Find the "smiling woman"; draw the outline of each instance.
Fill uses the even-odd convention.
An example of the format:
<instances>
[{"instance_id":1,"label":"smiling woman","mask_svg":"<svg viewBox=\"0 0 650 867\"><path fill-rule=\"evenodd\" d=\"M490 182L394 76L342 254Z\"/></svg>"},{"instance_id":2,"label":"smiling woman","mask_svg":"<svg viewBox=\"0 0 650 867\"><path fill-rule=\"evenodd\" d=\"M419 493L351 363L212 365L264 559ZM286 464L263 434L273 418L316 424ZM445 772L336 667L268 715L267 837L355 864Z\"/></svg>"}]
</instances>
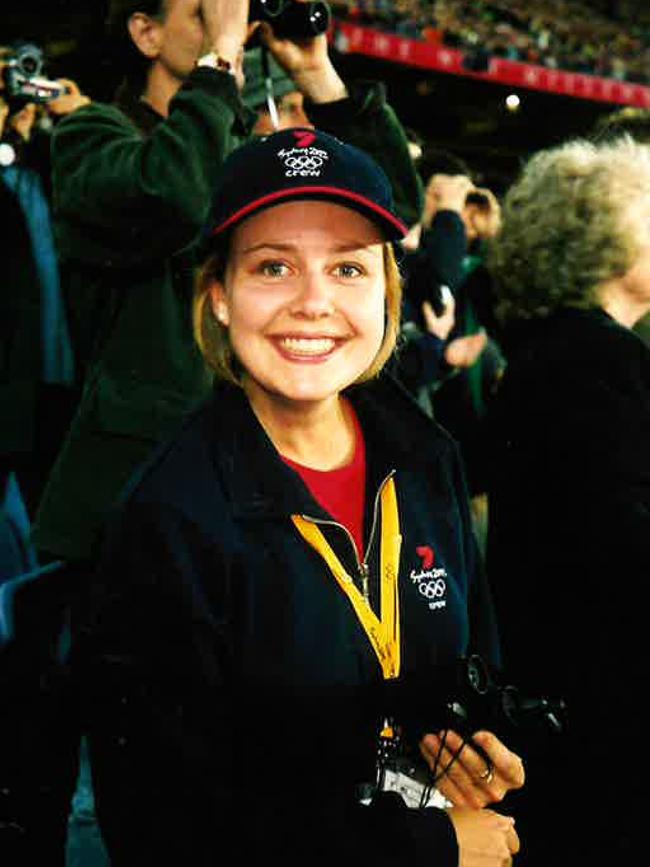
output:
<instances>
[{"instance_id":1,"label":"smiling woman","mask_svg":"<svg viewBox=\"0 0 650 867\"><path fill-rule=\"evenodd\" d=\"M387 790L385 766L376 756L387 718L396 732L409 710L386 683L426 682L433 693L437 669L475 651L493 668L498 667L498 650L489 595L476 553L460 461L454 444L382 370L397 340L401 291L392 245L407 233L394 211L389 183L380 168L364 153L316 129L282 131L239 147L224 165L204 243L204 264L196 290L195 327L201 349L217 376L213 394L174 439L163 446L133 484L107 535L98 575L95 608L77 648L88 705L91 752L100 823L113 863L215 863L220 850L236 849L240 863L357 865L361 853L379 867L478 866L503 867L520 845L511 820L483 807L524 782L521 761L490 733L469 744L457 735L427 740L411 758L426 781L419 809ZM446 721L436 716L404 730L405 744L417 751L421 726L437 733ZM438 596L433 606L423 589L435 577Z\"/></svg>"},{"instance_id":2,"label":"smiling woman","mask_svg":"<svg viewBox=\"0 0 650 867\"><path fill-rule=\"evenodd\" d=\"M250 329L263 329L266 349L275 348L285 360L331 362L322 369L331 393L376 374L394 348L398 328L401 288L393 250L376 226L356 212L338 204L313 201L296 201L283 203L253 216L234 232L229 244L228 267L223 268L223 251L210 257L200 276L197 300L199 337L204 353L216 372L238 381L230 363L234 356L259 381L266 373L250 355L251 346L245 338ZM280 375L287 376L291 369L287 364ZM386 327L384 321L384 306L388 310ZM220 327L210 327L215 318Z\"/></svg>"}]
</instances>

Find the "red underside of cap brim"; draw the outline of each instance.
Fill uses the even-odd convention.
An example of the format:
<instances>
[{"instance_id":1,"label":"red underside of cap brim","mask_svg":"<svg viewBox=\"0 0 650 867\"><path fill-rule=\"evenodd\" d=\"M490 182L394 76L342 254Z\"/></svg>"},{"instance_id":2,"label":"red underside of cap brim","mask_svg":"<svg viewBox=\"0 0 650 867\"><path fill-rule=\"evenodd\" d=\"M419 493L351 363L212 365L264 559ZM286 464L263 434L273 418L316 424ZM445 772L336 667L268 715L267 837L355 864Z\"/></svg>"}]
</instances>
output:
<instances>
[{"instance_id":1,"label":"red underside of cap brim","mask_svg":"<svg viewBox=\"0 0 650 867\"><path fill-rule=\"evenodd\" d=\"M292 187L263 196L248 203L233 214L212 230L212 237L235 225L244 218L261 209L279 202L283 200L307 198L313 196L317 198L323 197L329 200L354 203L380 217L384 225L389 224L393 227L398 237L405 237L408 232L407 226L390 212L366 197L348 190L329 186L310 186Z\"/></svg>"}]
</instances>

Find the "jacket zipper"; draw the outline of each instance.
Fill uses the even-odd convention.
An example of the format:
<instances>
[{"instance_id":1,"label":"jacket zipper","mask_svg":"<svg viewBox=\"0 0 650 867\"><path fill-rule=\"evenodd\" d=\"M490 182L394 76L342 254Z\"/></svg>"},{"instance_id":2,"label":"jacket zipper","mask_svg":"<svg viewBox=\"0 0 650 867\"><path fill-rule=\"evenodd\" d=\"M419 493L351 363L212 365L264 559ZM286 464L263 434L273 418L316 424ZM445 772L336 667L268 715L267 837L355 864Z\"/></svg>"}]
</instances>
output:
<instances>
[{"instance_id":1,"label":"jacket zipper","mask_svg":"<svg viewBox=\"0 0 650 867\"><path fill-rule=\"evenodd\" d=\"M330 526L342 529L349 540L353 553L358 576L361 582L361 593L369 605L369 571L368 560L374 539L377 523L381 493L388 481L392 478L396 471L392 469L381 483L377 491L374 499L372 523L365 552L361 559L354 538L346 526L334 520L318 518L307 515L301 515L304 519L322 526Z\"/></svg>"}]
</instances>

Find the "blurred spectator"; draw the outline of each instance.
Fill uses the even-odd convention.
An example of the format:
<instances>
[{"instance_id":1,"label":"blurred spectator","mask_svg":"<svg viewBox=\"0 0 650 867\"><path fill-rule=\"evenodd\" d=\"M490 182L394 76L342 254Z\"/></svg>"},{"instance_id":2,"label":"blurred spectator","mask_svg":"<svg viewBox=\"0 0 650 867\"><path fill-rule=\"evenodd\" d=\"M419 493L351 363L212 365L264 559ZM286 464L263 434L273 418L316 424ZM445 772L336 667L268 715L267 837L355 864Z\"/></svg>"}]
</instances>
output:
<instances>
[{"instance_id":1,"label":"blurred spectator","mask_svg":"<svg viewBox=\"0 0 650 867\"><path fill-rule=\"evenodd\" d=\"M650 144L650 110L630 107L624 107L616 110L600 118L595 126L592 135L593 139L600 142L610 141L629 135L639 142L645 144ZM640 318L633 327L635 332L650 346L650 314L646 314Z\"/></svg>"},{"instance_id":2,"label":"blurred spectator","mask_svg":"<svg viewBox=\"0 0 650 867\"><path fill-rule=\"evenodd\" d=\"M407 383L414 381L414 370L422 371L416 385L420 404L448 429L458 441L466 464L476 530L481 544L485 537L486 504L485 499L485 440L483 428L487 404L493 393L504 365L497 337L498 328L493 315L491 279L483 261L487 244L500 228L500 208L498 200L490 190L476 187L464 162L450 152L425 147L417 168L427 180L422 218L407 240L412 249L407 255L405 265L407 274L405 315L407 334L412 328L412 319L425 331L431 331L431 316L442 314L441 287L447 287L453 296L453 317L443 347L438 346L438 365L414 364L420 357L411 346L400 355L400 370ZM432 303L427 325L419 310L425 299ZM425 382L422 374L425 370L429 375Z\"/></svg>"},{"instance_id":3,"label":"blurred spectator","mask_svg":"<svg viewBox=\"0 0 650 867\"><path fill-rule=\"evenodd\" d=\"M650 352L631 328L650 307L650 148L623 137L611 143L570 142L534 155L505 197L502 230L492 244L489 263L498 288L498 311L503 323L507 367L492 407L493 463L489 490L488 569L498 602L506 668L513 680L532 692L566 699L570 726L566 737L521 744L528 761L529 792L521 802L517 825L527 843L526 865L629 864L644 859L647 758L642 746L646 727L645 706L639 691L645 681L645 658L640 644L646 629L645 609L638 597L650 571ZM611 767L612 746L635 755ZM555 833L566 845L560 853L548 833L551 814Z\"/></svg>"},{"instance_id":4,"label":"blurred spectator","mask_svg":"<svg viewBox=\"0 0 650 867\"><path fill-rule=\"evenodd\" d=\"M27 533L46 479L69 422L79 392L60 284L59 268L51 222L50 135L59 120L89 102L71 79L41 80L33 103L21 91L24 81L4 74L16 55L13 46L1 50L0 139L0 205L2 209L4 284L0 300L1 355L0 372L0 398L3 423L0 435L0 474L15 473L27 510ZM59 701L43 701L58 678L56 659L63 639L58 576L49 574L43 582L24 583L24 594L43 603L33 608L13 635L17 610L3 593L0 682L3 697L2 782L0 786L0 861L17 865L40 859L40 849L22 845L30 820L46 802L51 805L49 787L35 784L30 769L32 760L41 767L42 779L54 779L59 766L50 775L45 769L53 759L56 766L61 751ZM50 843L57 839L62 853L66 819L47 807L51 825L41 827ZM59 863L56 854L47 851L48 863ZM29 570L37 570L39 563L34 555ZM23 789L15 783L24 777L28 781ZM19 578L3 571L2 579ZM29 78L25 90L35 85Z\"/></svg>"},{"instance_id":5,"label":"blurred spectator","mask_svg":"<svg viewBox=\"0 0 650 867\"><path fill-rule=\"evenodd\" d=\"M463 335L448 344L448 337L456 322L456 302L453 294L463 278L462 264L467 250L465 227L461 216L467 195L473 184L462 161L451 154L425 148L416 161L417 168L424 179L434 170L439 170L427 187L424 206L419 221L413 225L404 243L403 269L405 274L405 292L403 316L402 339L398 354L396 374L416 396L423 409L433 415L432 393L455 366L471 364L483 347L481 338L469 340ZM433 183L440 185L439 195L433 191Z\"/></svg>"},{"instance_id":6,"label":"blurred spectator","mask_svg":"<svg viewBox=\"0 0 650 867\"><path fill-rule=\"evenodd\" d=\"M14 57L13 46L0 47L0 206L2 210L2 242L4 269L4 284L0 299L0 327L2 331L0 362L0 404L3 423L0 433L0 474L15 470L29 513L32 518L45 481L68 423L76 394L73 360L60 286L59 271L51 222L49 149L52 126L59 118L88 102L75 83L67 79L53 82L64 94L55 99L44 98L37 104L22 96L12 77L5 86L5 73Z\"/></svg>"}]
</instances>

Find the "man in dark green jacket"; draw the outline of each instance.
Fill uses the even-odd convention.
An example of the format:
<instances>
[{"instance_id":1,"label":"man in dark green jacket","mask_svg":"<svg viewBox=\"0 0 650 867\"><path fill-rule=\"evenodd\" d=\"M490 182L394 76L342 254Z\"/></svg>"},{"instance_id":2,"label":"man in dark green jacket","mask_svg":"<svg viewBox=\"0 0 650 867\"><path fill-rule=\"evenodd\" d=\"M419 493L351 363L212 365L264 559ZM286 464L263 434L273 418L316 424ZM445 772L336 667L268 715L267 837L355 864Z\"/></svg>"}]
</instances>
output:
<instances>
[{"instance_id":1,"label":"man in dark green jacket","mask_svg":"<svg viewBox=\"0 0 650 867\"><path fill-rule=\"evenodd\" d=\"M57 234L77 363L85 373L84 394L71 429L47 486L37 518L36 543L41 551L76 562L91 557L107 511L131 473L157 442L165 437L206 392L210 384L192 339L190 315L195 249L223 158L249 135L256 118L240 98L243 47L250 34L247 3L233 0L118 0L113 23L128 31L131 49L136 49L129 85L120 89L116 105L91 104L58 126L53 144L54 201ZM315 125L372 152L391 176L404 220L412 222L420 204L420 190L402 128L385 100L382 86L363 84L348 89L331 63L325 35L299 42L276 38L267 26L261 25L261 37L305 97L308 116Z\"/></svg>"}]
</instances>

